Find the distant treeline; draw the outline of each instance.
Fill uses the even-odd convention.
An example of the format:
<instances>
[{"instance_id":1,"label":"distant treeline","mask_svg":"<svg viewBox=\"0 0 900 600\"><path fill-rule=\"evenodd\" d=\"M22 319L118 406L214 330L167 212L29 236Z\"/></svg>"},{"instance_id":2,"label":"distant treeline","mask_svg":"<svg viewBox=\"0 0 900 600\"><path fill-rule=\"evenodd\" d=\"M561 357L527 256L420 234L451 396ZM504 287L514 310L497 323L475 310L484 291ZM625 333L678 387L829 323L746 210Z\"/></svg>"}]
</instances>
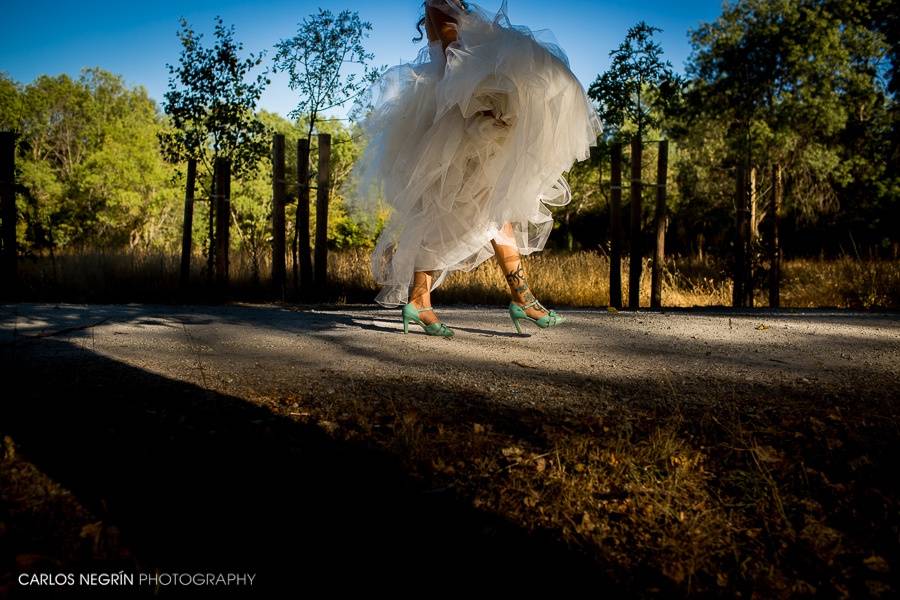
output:
<instances>
[{"instance_id":1,"label":"distant treeline","mask_svg":"<svg viewBox=\"0 0 900 600\"><path fill-rule=\"evenodd\" d=\"M19 197L18 241L24 252L71 248L123 248L177 252L180 242L184 192L184 171L164 162L156 133L168 127L167 119L142 87L126 88L121 77L97 68L85 69L79 78L41 76L25 86L0 75L0 129L12 128L20 132L17 160L18 181L29 192ZM261 159L254 174L232 184L232 217L236 232L232 239L235 247L254 254L265 250L271 233L271 168L269 158ZM329 239L338 247L366 245L373 233L362 231L367 219L348 216L337 191L331 204ZM353 142L335 144L332 150L333 176L337 186L342 184L359 150ZM304 122L291 122L276 114L260 111L256 116L274 132L284 133L293 144L305 129ZM321 121L317 130L330 133L337 141L350 139L341 121ZM204 202L199 203L200 218L194 219L196 240L205 236ZM210 181L201 181L198 197L208 197ZM294 177L293 161L289 168L289 180Z\"/></svg>"},{"instance_id":2,"label":"distant treeline","mask_svg":"<svg viewBox=\"0 0 900 600\"><path fill-rule=\"evenodd\" d=\"M728 7L720 18L689 33L694 49L682 77L664 90L647 89L650 109L656 111L658 125L645 131L644 180L653 180L656 161L653 139L670 138L668 253L728 255L734 229L734 165L743 160L753 169L758 195L767 194L773 165L784 168L783 247L786 255L873 255L897 257L900 250L900 150L900 121L897 104L897 17L891 3L874 0L753 0ZM157 138L171 124L142 86L128 89L120 76L92 67L75 79L65 75L40 77L23 84L0 72L0 129L20 132L16 171L25 192L19 196L18 240L24 253L91 247L178 251L184 191L183 169L164 162ZM551 237L551 246L576 249L608 247L609 143L627 140L636 128L629 120L610 130L593 159L574 165L567 174L574 202L555 211L558 230ZM335 120L317 121L315 130L332 134L332 198L328 240L335 248L371 246L385 215L350 214L341 198L353 163L361 151L354 126ZM232 183L232 246L257 257L268 251L271 237L271 164L263 157L254 173ZM286 134L288 149L307 133L308 120L292 121L262 110L256 115L272 131ZM194 218L196 240L207 235L202 201ZM296 152L288 151L288 190L294 190ZM646 230L650 233L652 188L647 190ZM754 217L764 227L765 204ZM201 181L198 197L208 193L209 182Z\"/></svg>"}]
</instances>

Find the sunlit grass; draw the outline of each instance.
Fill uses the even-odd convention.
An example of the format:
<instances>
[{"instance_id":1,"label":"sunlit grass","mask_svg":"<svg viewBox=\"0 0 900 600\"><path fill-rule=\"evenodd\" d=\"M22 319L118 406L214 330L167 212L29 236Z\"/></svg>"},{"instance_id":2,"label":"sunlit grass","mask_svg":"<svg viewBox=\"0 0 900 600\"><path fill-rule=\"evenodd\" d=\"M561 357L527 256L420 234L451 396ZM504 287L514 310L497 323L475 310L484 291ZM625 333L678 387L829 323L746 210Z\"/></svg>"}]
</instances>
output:
<instances>
[{"instance_id":1,"label":"sunlit grass","mask_svg":"<svg viewBox=\"0 0 900 600\"><path fill-rule=\"evenodd\" d=\"M802 307L830 306L856 308L887 307L900 308L900 260L856 260L846 257L837 260L799 259L785 262L783 273L784 277L781 294L783 306Z\"/></svg>"},{"instance_id":2,"label":"sunlit grass","mask_svg":"<svg viewBox=\"0 0 900 600\"><path fill-rule=\"evenodd\" d=\"M192 261L190 289L179 292L180 258L177 254L130 252L85 251L19 259L20 299L30 301L105 302L162 302L216 299L208 290L205 259L197 254ZM807 259L785 260L780 299L783 307L900 308L900 260L856 260L845 258L835 260ZM544 252L524 257L526 273L534 293L547 306L606 307L609 303L609 259L592 252ZM662 305L666 307L730 306L732 286L725 261L671 256L663 267ZM470 272L452 271L432 295L435 303L503 304L509 301L505 280L496 262L491 258ZM362 249L329 252L329 290L319 299L341 302L372 302L378 290L370 272L370 251ZM265 256L256 264L245 254L232 251L229 278L229 298L253 301L275 298L271 291L270 258ZM644 260L641 284L641 306L650 306L650 260ZM762 279L756 285L755 306L767 306L767 292ZM628 257L622 262L623 302L628 303ZM293 268L288 259L288 285L285 301L301 298L293 292Z\"/></svg>"},{"instance_id":3,"label":"sunlit grass","mask_svg":"<svg viewBox=\"0 0 900 600\"><path fill-rule=\"evenodd\" d=\"M900 260L857 260L843 258L834 260L800 259L784 261L781 294L781 307L900 308ZM605 307L609 304L609 259L592 252L545 252L524 257L525 267L530 286L545 305ZM671 307L726 306L731 305L732 285L727 265L723 261L688 257L669 258L663 268L662 305ZM491 258L470 272L453 271L433 293L435 303L506 303L509 297L504 277L495 261ZM378 291L370 272L368 251L356 250L331 254L330 275L337 286L374 296ZM640 303L644 308L650 304L650 260L644 259L640 290ZM764 280L756 284L755 306L768 306L768 294ZM622 299L627 306L629 278L627 256L622 262Z\"/></svg>"}]
</instances>

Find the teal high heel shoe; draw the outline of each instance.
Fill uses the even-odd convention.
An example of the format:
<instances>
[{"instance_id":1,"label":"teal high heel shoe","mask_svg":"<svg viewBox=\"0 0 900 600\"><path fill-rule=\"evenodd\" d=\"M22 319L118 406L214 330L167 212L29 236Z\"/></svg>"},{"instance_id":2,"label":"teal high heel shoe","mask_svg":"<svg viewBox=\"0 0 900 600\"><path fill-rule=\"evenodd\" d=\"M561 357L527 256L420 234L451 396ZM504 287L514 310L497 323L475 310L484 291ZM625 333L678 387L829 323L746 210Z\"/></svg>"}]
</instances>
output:
<instances>
[{"instance_id":1,"label":"teal high heel shoe","mask_svg":"<svg viewBox=\"0 0 900 600\"><path fill-rule=\"evenodd\" d=\"M442 323L438 322L427 325L418 317L419 312L429 310L431 310L431 307L424 307L421 309L416 309L412 303L405 304L402 309L403 327L404 334L408 333L408 323L413 322L417 323L423 327L427 335L441 336L446 337L452 337L454 334L452 330Z\"/></svg>"},{"instance_id":2,"label":"teal high heel shoe","mask_svg":"<svg viewBox=\"0 0 900 600\"><path fill-rule=\"evenodd\" d=\"M522 333L518 320L525 319L534 323L543 329L549 327L565 322L565 318L554 311L546 308L536 299L524 305L519 305L511 301L509 307L509 313L518 333ZM540 318L535 319L527 315L525 309L534 306L549 313Z\"/></svg>"}]
</instances>

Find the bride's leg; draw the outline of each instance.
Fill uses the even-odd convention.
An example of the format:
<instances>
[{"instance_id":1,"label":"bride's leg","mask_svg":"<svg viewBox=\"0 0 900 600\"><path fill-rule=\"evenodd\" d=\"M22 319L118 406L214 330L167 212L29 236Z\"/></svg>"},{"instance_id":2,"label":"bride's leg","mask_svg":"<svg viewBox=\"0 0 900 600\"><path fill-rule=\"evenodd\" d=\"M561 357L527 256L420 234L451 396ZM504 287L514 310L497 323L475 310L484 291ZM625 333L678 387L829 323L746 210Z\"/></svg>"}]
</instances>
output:
<instances>
[{"instance_id":1,"label":"bride's leg","mask_svg":"<svg viewBox=\"0 0 900 600\"><path fill-rule=\"evenodd\" d=\"M536 300L526 281L524 266L517 248L513 246L497 243L496 240L491 240L497 262L503 273L509 286L512 300L520 306ZM547 312L533 306L526 309L526 315L536 319L546 316ZM502 230L505 235L512 238L511 224L506 223Z\"/></svg>"},{"instance_id":2,"label":"bride's leg","mask_svg":"<svg viewBox=\"0 0 900 600\"><path fill-rule=\"evenodd\" d=\"M410 302L418 309L431 306L430 291L433 280L433 274L429 271L415 271L414 275L412 288L410 296ZM440 321L439 320L433 310L419 312L420 319L427 325Z\"/></svg>"}]
</instances>

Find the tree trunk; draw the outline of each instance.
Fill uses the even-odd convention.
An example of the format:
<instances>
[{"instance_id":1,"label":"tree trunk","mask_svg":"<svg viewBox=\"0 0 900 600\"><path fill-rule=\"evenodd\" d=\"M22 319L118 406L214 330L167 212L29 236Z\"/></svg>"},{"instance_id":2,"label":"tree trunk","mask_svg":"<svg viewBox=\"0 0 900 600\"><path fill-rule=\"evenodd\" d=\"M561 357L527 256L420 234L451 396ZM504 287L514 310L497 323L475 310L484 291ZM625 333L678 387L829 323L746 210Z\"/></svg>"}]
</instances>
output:
<instances>
[{"instance_id":1,"label":"tree trunk","mask_svg":"<svg viewBox=\"0 0 900 600\"><path fill-rule=\"evenodd\" d=\"M609 282L610 306L618 309L622 309L622 294L621 259L623 238L621 208L622 188L621 174L622 170L622 146L619 142L612 145L611 163L610 200L610 230L611 248Z\"/></svg>"},{"instance_id":2,"label":"tree trunk","mask_svg":"<svg viewBox=\"0 0 900 600\"><path fill-rule=\"evenodd\" d=\"M756 200L756 167L748 167L745 172L748 177L745 193L745 213L744 226L745 230L743 237L745 241L744 286L744 306L749 307L753 306L754 287L753 274L754 253L756 236L755 220Z\"/></svg>"},{"instance_id":3,"label":"tree trunk","mask_svg":"<svg viewBox=\"0 0 900 600\"><path fill-rule=\"evenodd\" d=\"M318 170L316 216L316 236L314 265L315 263L315 286L321 290L327 286L327 233L330 175L330 154L331 138L329 133L318 133Z\"/></svg>"},{"instance_id":4,"label":"tree trunk","mask_svg":"<svg viewBox=\"0 0 900 600\"><path fill-rule=\"evenodd\" d=\"M4 296L12 299L16 298L17 268L17 247L16 232L17 212L16 208L15 163L16 133L4 131L0 133L0 209L2 217L2 279Z\"/></svg>"},{"instance_id":5,"label":"tree trunk","mask_svg":"<svg viewBox=\"0 0 900 600\"><path fill-rule=\"evenodd\" d=\"M666 222L667 218L666 202L667 198L667 168L668 146L667 140L663 140L659 142L658 155L656 212L655 216L656 236L655 250L651 278L651 308L661 308L661 302L662 268L664 263Z\"/></svg>"},{"instance_id":6,"label":"tree trunk","mask_svg":"<svg viewBox=\"0 0 900 600\"><path fill-rule=\"evenodd\" d=\"M208 199L208 229L207 252L207 284L211 285L213 281L216 251L215 219L217 211L217 195L218 193L216 185L215 162L214 165L214 171L210 188L211 193Z\"/></svg>"},{"instance_id":7,"label":"tree trunk","mask_svg":"<svg viewBox=\"0 0 900 600\"><path fill-rule=\"evenodd\" d=\"M642 209L642 186L641 182L642 150L642 141L636 137L631 141L631 183L630 187L631 205L629 278L629 296L628 309L633 310L640 308L640 285L642 270L641 227Z\"/></svg>"},{"instance_id":8,"label":"tree trunk","mask_svg":"<svg viewBox=\"0 0 900 600\"><path fill-rule=\"evenodd\" d=\"M227 158L219 157L216 162L215 171L217 208L216 209L216 284L220 291L224 291L228 283L229 275L229 238L230 216L230 162Z\"/></svg>"},{"instance_id":9,"label":"tree trunk","mask_svg":"<svg viewBox=\"0 0 900 600\"><path fill-rule=\"evenodd\" d=\"M285 209L286 191L285 168L285 136L281 134L275 134L273 140L273 205L272 228L273 233L272 252L272 284L275 295L283 301L285 297L286 270L285 265Z\"/></svg>"},{"instance_id":10,"label":"tree trunk","mask_svg":"<svg viewBox=\"0 0 900 600\"><path fill-rule=\"evenodd\" d=\"M296 212L294 246L295 246L294 279L295 286L298 285L297 269L299 264L299 287L303 290L308 290L312 281L312 265L310 253L309 170L309 138L298 139L297 150L297 166L298 200Z\"/></svg>"},{"instance_id":11,"label":"tree trunk","mask_svg":"<svg viewBox=\"0 0 900 600\"><path fill-rule=\"evenodd\" d=\"M736 170L735 213L736 218L735 257L733 277L733 286L732 303L733 307L746 307L745 294L747 285L746 278L747 246L747 228L748 212L747 207L746 170L743 165L739 165Z\"/></svg>"},{"instance_id":12,"label":"tree trunk","mask_svg":"<svg viewBox=\"0 0 900 600\"><path fill-rule=\"evenodd\" d=\"M774 164L772 170L772 191L770 199L770 228L769 251L770 266L769 281L769 306L777 309L780 305L780 286L781 252L779 234L779 223L783 194L782 170L780 164Z\"/></svg>"},{"instance_id":13,"label":"tree trunk","mask_svg":"<svg viewBox=\"0 0 900 600\"><path fill-rule=\"evenodd\" d=\"M750 230L749 241L751 248L758 238L758 171L756 167L752 167L749 172L750 176L749 181L749 209L750 213L749 224Z\"/></svg>"},{"instance_id":14,"label":"tree trunk","mask_svg":"<svg viewBox=\"0 0 900 600\"><path fill-rule=\"evenodd\" d=\"M182 290L186 289L189 282L192 245L192 233L193 213L196 178L196 159L190 158L188 161L185 194L185 199L183 225L182 248L180 271L180 286Z\"/></svg>"}]
</instances>

